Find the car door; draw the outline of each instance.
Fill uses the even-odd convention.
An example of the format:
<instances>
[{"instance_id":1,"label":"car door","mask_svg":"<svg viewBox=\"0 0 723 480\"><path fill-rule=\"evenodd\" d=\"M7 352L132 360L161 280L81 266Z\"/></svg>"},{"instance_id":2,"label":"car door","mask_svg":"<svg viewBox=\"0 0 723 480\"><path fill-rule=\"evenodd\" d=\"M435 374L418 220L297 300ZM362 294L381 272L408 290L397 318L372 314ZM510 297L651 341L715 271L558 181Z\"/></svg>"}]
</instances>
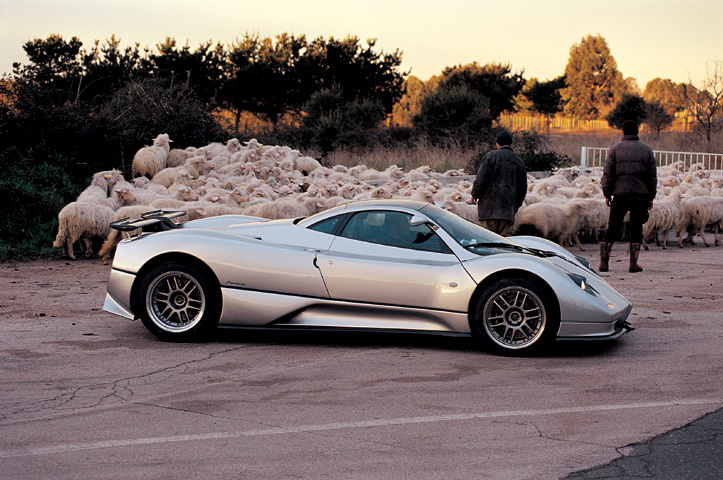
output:
<instances>
[{"instance_id":1,"label":"car door","mask_svg":"<svg viewBox=\"0 0 723 480\"><path fill-rule=\"evenodd\" d=\"M229 247L221 250L228 254L227 267L220 269L219 279L224 287L317 298L328 298L328 294L316 262L317 252L327 250L334 239L334 235L300 227L289 223L261 224L257 227L240 228L236 233L250 239L239 242L237 248Z\"/></svg>"},{"instance_id":2,"label":"car door","mask_svg":"<svg viewBox=\"0 0 723 480\"><path fill-rule=\"evenodd\" d=\"M454 311L466 311L470 293L475 284L457 258L428 224L412 226L410 222L412 215L406 212L378 210L358 212L351 217L328 250L317 253L317 262L331 299L382 305L388 305ZM397 236L393 236L390 227L394 220L403 223L406 231Z\"/></svg>"}]
</instances>

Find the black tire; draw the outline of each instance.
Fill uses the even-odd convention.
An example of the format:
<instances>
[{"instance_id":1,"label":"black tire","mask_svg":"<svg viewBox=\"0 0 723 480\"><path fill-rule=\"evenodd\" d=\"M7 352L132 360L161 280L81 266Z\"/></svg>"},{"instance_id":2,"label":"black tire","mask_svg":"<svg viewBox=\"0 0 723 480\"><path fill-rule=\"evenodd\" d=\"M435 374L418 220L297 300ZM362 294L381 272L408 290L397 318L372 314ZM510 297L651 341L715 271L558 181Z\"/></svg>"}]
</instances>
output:
<instances>
[{"instance_id":1,"label":"black tire","mask_svg":"<svg viewBox=\"0 0 723 480\"><path fill-rule=\"evenodd\" d=\"M525 355L538 352L553 341L556 337L560 321L555 301L547 291L528 279L522 278L504 278L488 286L482 293L477 304L472 328L472 332L486 350L505 355Z\"/></svg>"},{"instance_id":2,"label":"black tire","mask_svg":"<svg viewBox=\"0 0 723 480\"><path fill-rule=\"evenodd\" d=\"M221 293L217 282L203 270L191 264L183 264L175 262L167 262L151 268L142 278L139 287L134 311L147 329L161 340L170 341L197 341L206 339L218 326L221 309Z\"/></svg>"}]
</instances>

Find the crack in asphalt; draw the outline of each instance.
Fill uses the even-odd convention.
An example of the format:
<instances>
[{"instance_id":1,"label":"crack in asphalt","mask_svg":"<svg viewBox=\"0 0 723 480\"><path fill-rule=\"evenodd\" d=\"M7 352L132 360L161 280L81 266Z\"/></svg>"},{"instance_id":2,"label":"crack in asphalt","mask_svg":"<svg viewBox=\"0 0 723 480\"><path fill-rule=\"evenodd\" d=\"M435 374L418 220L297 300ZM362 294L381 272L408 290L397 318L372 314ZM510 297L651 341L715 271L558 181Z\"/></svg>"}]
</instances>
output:
<instances>
[{"instance_id":1,"label":"crack in asphalt","mask_svg":"<svg viewBox=\"0 0 723 480\"><path fill-rule=\"evenodd\" d=\"M523 423L523 425L532 425L536 429L539 438L547 440L555 441L563 443L571 443L585 445L591 445L596 447L611 448L615 448L615 446L613 445L595 442L586 441L577 439L570 439L550 436L543 433L541 428L535 423Z\"/></svg>"},{"instance_id":2,"label":"crack in asphalt","mask_svg":"<svg viewBox=\"0 0 723 480\"><path fill-rule=\"evenodd\" d=\"M183 373L192 365L210 360L221 355L249 347L241 346L210 353L201 358L185 361L175 365L165 367L154 371L106 382L102 382L78 387L71 391L52 398L28 402L19 402L4 405L0 407L0 425L12 417L22 413L31 413L49 410L54 411L76 411L106 405L109 399L117 399L121 402L127 402L134 394L131 386L133 382L143 381L142 385L148 385L160 383ZM92 395L93 391L100 390L107 391L108 387L112 390L108 393L100 396ZM76 400L87 404L76 406L68 406ZM86 391L92 393L85 396Z\"/></svg>"},{"instance_id":3,"label":"crack in asphalt","mask_svg":"<svg viewBox=\"0 0 723 480\"><path fill-rule=\"evenodd\" d=\"M130 400L135 395L130 387L132 382L168 373L160 378L142 384L147 385L163 382L186 371L189 366L210 360L220 355L245 349L261 347L265 348L273 344L243 345L208 354L202 358L186 361L150 372L125 378L78 387L72 391L52 398L26 402L16 402L0 406L0 426L37 421L84 412L90 409L96 410L124 406L142 401L151 404L148 400L162 398L232 382L244 382L254 376L263 376L277 373L279 371L287 372L294 369L306 368L317 363L326 364L330 361L328 357L318 360L303 362L296 365L282 365L241 378L236 377L217 381L210 381L178 390L153 394L134 401ZM113 390L98 397L89 396L91 400L86 405L67 406L80 397L82 392L109 389ZM335 358L364 355L371 353L366 350L353 350L339 353ZM45 412L49 410L53 413L37 417L13 419L12 417L25 413ZM108 404L108 399L118 399L114 402ZM166 407L155 404L161 409Z\"/></svg>"}]
</instances>

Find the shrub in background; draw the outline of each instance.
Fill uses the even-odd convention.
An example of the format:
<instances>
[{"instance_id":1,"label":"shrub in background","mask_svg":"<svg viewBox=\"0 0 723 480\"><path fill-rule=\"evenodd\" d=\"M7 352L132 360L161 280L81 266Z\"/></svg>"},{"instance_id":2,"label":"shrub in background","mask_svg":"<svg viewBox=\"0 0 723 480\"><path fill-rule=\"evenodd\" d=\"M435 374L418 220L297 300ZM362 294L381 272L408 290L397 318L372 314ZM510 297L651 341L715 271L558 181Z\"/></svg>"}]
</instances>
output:
<instances>
[{"instance_id":1,"label":"shrub in background","mask_svg":"<svg viewBox=\"0 0 723 480\"><path fill-rule=\"evenodd\" d=\"M129 174L132 158L139 147L150 143L158 133L167 133L180 145L205 145L213 141L227 140L224 131L200 105L190 91L182 85L168 86L153 80L132 83L114 94L110 102L99 108L79 102L56 105L48 102L44 90L31 82L15 84L14 90L0 89L3 98L13 100L0 102L0 220L3 235L0 240L0 259L50 253L53 238L57 232L57 215L64 205L74 200L87 185L95 171L126 167Z\"/></svg>"},{"instance_id":2,"label":"shrub in background","mask_svg":"<svg viewBox=\"0 0 723 480\"><path fill-rule=\"evenodd\" d=\"M559 168L571 165L572 159L566 155L553 151L547 138L532 131L523 131L514 134L513 148L523 161L528 172L551 172Z\"/></svg>"},{"instance_id":3,"label":"shrub in background","mask_svg":"<svg viewBox=\"0 0 723 480\"><path fill-rule=\"evenodd\" d=\"M439 89L423 99L420 113L414 116L413 121L414 126L435 144L442 144L452 138L465 145L477 145L486 141L491 134L492 118L489 112L489 104L488 99L465 85L448 89Z\"/></svg>"},{"instance_id":4,"label":"shrub in background","mask_svg":"<svg viewBox=\"0 0 723 480\"><path fill-rule=\"evenodd\" d=\"M108 149L116 156L115 166L121 164L123 168L129 172L133 157L136 151L143 146L151 144L156 136L162 133L167 133L173 142L172 148L184 148L188 146L202 146L212 142L228 140L228 134L215 120L186 83L175 83L160 79L144 79L137 81L133 81L113 94L110 100L100 108L99 116L105 125L110 145Z\"/></svg>"},{"instance_id":5,"label":"shrub in background","mask_svg":"<svg viewBox=\"0 0 723 480\"><path fill-rule=\"evenodd\" d=\"M512 148L522 160L525 166L527 172L551 172L559 168L570 165L572 160L566 155L555 152L551 150L547 138L532 131L523 131L513 133L513 141ZM475 175L479 168L480 163L485 154L496 147L487 146L475 155L470 161L464 171L470 175Z\"/></svg>"},{"instance_id":6,"label":"shrub in background","mask_svg":"<svg viewBox=\"0 0 723 480\"><path fill-rule=\"evenodd\" d=\"M308 114L303 118L301 128L312 147L317 147L324 156L337 148L352 147L369 147L375 144L376 131L385 117L383 106L380 102L372 100L348 100L339 87L317 91L304 106L304 111Z\"/></svg>"},{"instance_id":7,"label":"shrub in background","mask_svg":"<svg viewBox=\"0 0 723 480\"><path fill-rule=\"evenodd\" d=\"M624 94L621 100L617 103L609 114L605 118L610 126L622 130L623 121L630 120L634 121L640 125L646 119L647 113L647 103L641 96L632 94Z\"/></svg>"},{"instance_id":8,"label":"shrub in background","mask_svg":"<svg viewBox=\"0 0 723 480\"><path fill-rule=\"evenodd\" d=\"M40 149L22 152L13 148L0 152L0 163L3 167L0 171L0 231L4 232L0 238L0 258L15 258L50 254L53 250L52 243L57 232L57 214L63 206L74 200L82 190L72 176L70 162L60 155L50 155Z\"/></svg>"}]
</instances>

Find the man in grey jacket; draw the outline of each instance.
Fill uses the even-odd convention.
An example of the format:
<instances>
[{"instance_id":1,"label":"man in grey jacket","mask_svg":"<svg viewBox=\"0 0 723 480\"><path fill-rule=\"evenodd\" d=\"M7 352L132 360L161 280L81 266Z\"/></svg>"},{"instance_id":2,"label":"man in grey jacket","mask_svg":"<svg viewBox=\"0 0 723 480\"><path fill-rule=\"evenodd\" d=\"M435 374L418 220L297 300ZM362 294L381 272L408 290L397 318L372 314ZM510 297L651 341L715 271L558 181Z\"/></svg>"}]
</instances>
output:
<instances>
[{"instance_id":1,"label":"man in grey jacket","mask_svg":"<svg viewBox=\"0 0 723 480\"><path fill-rule=\"evenodd\" d=\"M638 124L628 119L623 124L623 140L610 148L605 162L601 184L606 203L610 208L609 222L604 241L600 245L600 271L604 272L608 271L610 253L614 242L620 238L625 214L630 213L629 231L630 239L630 251L629 272L638 272L643 271L638 262L642 239L642 228L649 218L648 210L652 209L657 187L656 161L650 147L638 139Z\"/></svg>"},{"instance_id":2,"label":"man in grey jacket","mask_svg":"<svg viewBox=\"0 0 723 480\"><path fill-rule=\"evenodd\" d=\"M482 158L477 175L472 188L471 194L477 205L480 224L485 228L502 235L513 222L516 213L522 204L527 192L527 176L524 164L520 158L512 149L512 137L510 133L503 131L496 135L496 150L489 152Z\"/></svg>"}]
</instances>

